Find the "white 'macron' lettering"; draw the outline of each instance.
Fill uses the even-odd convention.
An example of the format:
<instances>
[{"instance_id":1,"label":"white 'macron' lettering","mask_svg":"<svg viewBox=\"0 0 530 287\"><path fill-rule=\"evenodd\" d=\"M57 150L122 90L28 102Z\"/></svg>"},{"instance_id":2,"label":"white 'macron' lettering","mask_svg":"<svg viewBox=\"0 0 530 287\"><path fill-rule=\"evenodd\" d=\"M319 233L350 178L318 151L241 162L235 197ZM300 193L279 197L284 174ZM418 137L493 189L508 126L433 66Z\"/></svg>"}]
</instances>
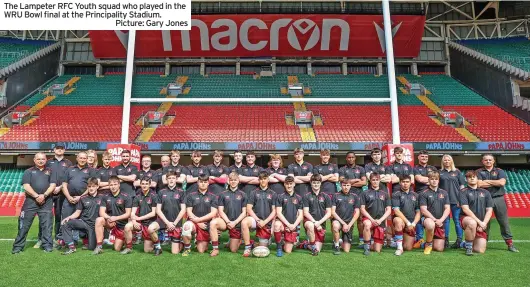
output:
<instances>
[{"instance_id":1,"label":"white 'macron' lettering","mask_svg":"<svg viewBox=\"0 0 530 287\"><path fill-rule=\"evenodd\" d=\"M271 24L270 39L270 50L274 51L279 50L279 32L280 28L286 27L291 21L293 19L280 19L275 21L274 21L272 25Z\"/></svg>"},{"instance_id":2,"label":"white 'macron' lettering","mask_svg":"<svg viewBox=\"0 0 530 287\"><path fill-rule=\"evenodd\" d=\"M349 42L350 28L349 24L345 21L341 19L324 19L322 27L321 50L329 50L331 30L334 27L339 27L341 31L340 44L339 51L347 51Z\"/></svg>"},{"instance_id":3,"label":"white 'macron' lettering","mask_svg":"<svg viewBox=\"0 0 530 287\"><path fill-rule=\"evenodd\" d=\"M257 51L262 49L267 45L267 41L258 41L260 42L254 44L249 41L248 36L248 31L250 27L256 27L260 29L260 30L264 30L268 29L266 23L261 20L257 19L248 19L242 23L239 32L240 41L243 47L248 50L251 51Z\"/></svg>"},{"instance_id":4,"label":"white 'macron' lettering","mask_svg":"<svg viewBox=\"0 0 530 287\"><path fill-rule=\"evenodd\" d=\"M194 26L199 28L200 32L201 46L201 50L205 51L209 51L210 49L209 41L210 39L207 26L204 22L200 20L192 19L191 24L191 28L193 28ZM190 28L189 32L188 30L182 30L181 32L182 50L185 51L191 51L190 38L189 34L191 30Z\"/></svg>"},{"instance_id":5,"label":"white 'macron' lettering","mask_svg":"<svg viewBox=\"0 0 530 287\"><path fill-rule=\"evenodd\" d=\"M211 39L212 47L219 51L230 51L236 48L237 44L237 24L233 20L227 19L218 19L212 23L212 28L219 28L223 26L229 27L227 31L219 32L213 35L212 35ZM221 44L219 40L226 37L230 38L228 44Z\"/></svg>"}]
</instances>

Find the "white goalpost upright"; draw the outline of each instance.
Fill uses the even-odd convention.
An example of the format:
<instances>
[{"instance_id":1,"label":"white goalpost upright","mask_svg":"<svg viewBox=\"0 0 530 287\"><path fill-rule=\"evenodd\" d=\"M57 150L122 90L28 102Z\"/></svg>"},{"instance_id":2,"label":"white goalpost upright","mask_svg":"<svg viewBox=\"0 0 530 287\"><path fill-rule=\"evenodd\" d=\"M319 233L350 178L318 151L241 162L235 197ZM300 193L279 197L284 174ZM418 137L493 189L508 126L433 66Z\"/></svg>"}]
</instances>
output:
<instances>
[{"instance_id":1,"label":"white goalpost upright","mask_svg":"<svg viewBox=\"0 0 530 287\"><path fill-rule=\"evenodd\" d=\"M129 31L129 37L127 47L127 56L125 80L124 98L121 139L121 143L125 144L129 143L129 133L130 109L131 103L163 103L167 102L180 103L282 103L292 103L296 102L317 103L390 103L391 110L392 140L393 144L400 144L400 135L398 111L397 92L395 75L394 58L390 13L389 0L382 0L383 9L384 25L388 79L389 79L390 98L294 98L290 97L282 98L131 98L132 88L132 81L134 70L134 58L136 31Z\"/></svg>"}]
</instances>

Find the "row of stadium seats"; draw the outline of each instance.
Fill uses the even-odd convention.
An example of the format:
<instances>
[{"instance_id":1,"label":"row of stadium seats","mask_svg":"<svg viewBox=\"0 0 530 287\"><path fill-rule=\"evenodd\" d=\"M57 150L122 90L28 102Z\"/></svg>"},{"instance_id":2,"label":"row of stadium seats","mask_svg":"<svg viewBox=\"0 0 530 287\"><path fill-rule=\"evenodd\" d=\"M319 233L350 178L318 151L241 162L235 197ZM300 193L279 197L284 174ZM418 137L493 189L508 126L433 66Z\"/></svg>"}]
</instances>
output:
<instances>
[{"instance_id":1,"label":"row of stadium seats","mask_svg":"<svg viewBox=\"0 0 530 287\"><path fill-rule=\"evenodd\" d=\"M466 41L462 41L459 43L479 52L527 71L530 71L530 41L524 37L514 37L516 38L498 39L476 40Z\"/></svg>"},{"instance_id":2,"label":"row of stadium seats","mask_svg":"<svg viewBox=\"0 0 530 287\"><path fill-rule=\"evenodd\" d=\"M47 46L52 43L48 41L25 41L8 38L0 38L0 69L8 66L30 55Z\"/></svg>"}]
</instances>

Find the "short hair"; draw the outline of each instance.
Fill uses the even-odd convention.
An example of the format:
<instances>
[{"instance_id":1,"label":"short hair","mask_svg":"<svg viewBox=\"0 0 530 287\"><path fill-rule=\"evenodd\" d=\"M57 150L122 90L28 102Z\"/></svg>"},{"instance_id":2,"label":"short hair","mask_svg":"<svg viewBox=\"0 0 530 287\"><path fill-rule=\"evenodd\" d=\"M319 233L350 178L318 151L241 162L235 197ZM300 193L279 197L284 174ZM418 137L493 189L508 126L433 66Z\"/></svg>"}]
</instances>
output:
<instances>
[{"instance_id":1,"label":"short hair","mask_svg":"<svg viewBox=\"0 0 530 287\"><path fill-rule=\"evenodd\" d=\"M114 176L110 176L108 181L109 183L112 182L116 181L119 182L120 180L118 177L113 175Z\"/></svg>"},{"instance_id":2,"label":"short hair","mask_svg":"<svg viewBox=\"0 0 530 287\"><path fill-rule=\"evenodd\" d=\"M321 182L322 180L322 176L319 174L313 174L310 179L310 182L317 181Z\"/></svg>"},{"instance_id":3,"label":"short hair","mask_svg":"<svg viewBox=\"0 0 530 287\"><path fill-rule=\"evenodd\" d=\"M173 171L168 171L166 174L166 179L171 176L174 176L178 178L180 175L177 175L177 172Z\"/></svg>"},{"instance_id":4,"label":"short hair","mask_svg":"<svg viewBox=\"0 0 530 287\"><path fill-rule=\"evenodd\" d=\"M243 154L244 153L240 150L236 150L234 153L234 155L237 153Z\"/></svg>"},{"instance_id":5,"label":"short hair","mask_svg":"<svg viewBox=\"0 0 530 287\"><path fill-rule=\"evenodd\" d=\"M429 155L428 151L426 150L420 150L419 155Z\"/></svg>"},{"instance_id":6,"label":"short hair","mask_svg":"<svg viewBox=\"0 0 530 287\"><path fill-rule=\"evenodd\" d=\"M143 176L140 181L140 182L145 181L151 182L153 180L151 178L147 176Z\"/></svg>"},{"instance_id":7,"label":"short hair","mask_svg":"<svg viewBox=\"0 0 530 287\"><path fill-rule=\"evenodd\" d=\"M123 151L119 154L121 155L126 154L124 153L131 154L130 150L126 149L122 150Z\"/></svg>"},{"instance_id":8,"label":"short hair","mask_svg":"<svg viewBox=\"0 0 530 287\"><path fill-rule=\"evenodd\" d=\"M214 156L218 155L222 157L224 155L223 151L219 150L215 150L213 153L213 157Z\"/></svg>"},{"instance_id":9,"label":"short hair","mask_svg":"<svg viewBox=\"0 0 530 287\"><path fill-rule=\"evenodd\" d=\"M246 152L246 156L253 155L255 156L256 155L254 151L252 150L250 150Z\"/></svg>"},{"instance_id":10,"label":"short hair","mask_svg":"<svg viewBox=\"0 0 530 287\"><path fill-rule=\"evenodd\" d=\"M299 153L299 152L304 153L304 149L299 147L300 148L295 148L294 150L294 154Z\"/></svg>"},{"instance_id":11,"label":"short hair","mask_svg":"<svg viewBox=\"0 0 530 287\"><path fill-rule=\"evenodd\" d=\"M266 171L261 171L260 173L259 171L258 178L261 179L267 178L269 177L269 173Z\"/></svg>"},{"instance_id":12,"label":"short hair","mask_svg":"<svg viewBox=\"0 0 530 287\"><path fill-rule=\"evenodd\" d=\"M484 159L484 157L491 156L495 161L495 156L493 154L489 153L486 153L482 155L482 159Z\"/></svg>"},{"instance_id":13,"label":"short hair","mask_svg":"<svg viewBox=\"0 0 530 287\"><path fill-rule=\"evenodd\" d=\"M98 178L94 177L92 177L88 179L87 182L87 186L98 186L99 184Z\"/></svg>"},{"instance_id":14,"label":"short hair","mask_svg":"<svg viewBox=\"0 0 530 287\"><path fill-rule=\"evenodd\" d=\"M107 151L105 151L102 155L102 159L108 158L112 159L113 158L112 154Z\"/></svg>"},{"instance_id":15,"label":"short hair","mask_svg":"<svg viewBox=\"0 0 530 287\"><path fill-rule=\"evenodd\" d=\"M233 171L228 175L229 179L238 179L239 181L239 174L235 171Z\"/></svg>"},{"instance_id":16,"label":"short hair","mask_svg":"<svg viewBox=\"0 0 530 287\"><path fill-rule=\"evenodd\" d=\"M142 157L142 161L144 158L148 158L151 159L151 156L149 155L143 155Z\"/></svg>"},{"instance_id":17,"label":"short hair","mask_svg":"<svg viewBox=\"0 0 530 287\"><path fill-rule=\"evenodd\" d=\"M284 182L287 183L289 183L293 182L293 184L295 180L293 176L288 176L286 177Z\"/></svg>"},{"instance_id":18,"label":"short hair","mask_svg":"<svg viewBox=\"0 0 530 287\"><path fill-rule=\"evenodd\" d=\"M272 154L271 156L270 154L270 159L267 166L272 167L272 161L275 160L280 160L280 164L279 166L280 168L283 167L283 161L282 157L278 154Z\"/></svg>"},{"instance_id":19,"label":"short hair","mask_svg":"<svg viewBox=\"0 0 530 287\"><path fill-rule=\"evenodd\" d=\"M434 178L435 179L440 179L440 175L439 171L432 171L428 173L427 177L430 179Z\"/></svg>"},{"instance_id":20,"label":"short hair","mask_svg":"<svg viewBox=\"0 0 530 287\"><path fill-rule=\"evenodd\" d=\"M379 148L374 148L372 149L370 154L373 155L375 153L381 153L381 149Z\"/></svg>"},{"instance_id":21,"label":"short hair","mask_svg":"<svg viewBox=\"0 0 530 287\"><path fill-rule=\"evenodd\" d=\"M404 151L402 147L398 146L394 148L394 153L398 152L403 153L403 151Z\"/></svg>"},{"instance_id":22,"label":"short hair","mask_svg":"<svg viewBox=\"0 0 530 287\"><path fill-rule=\"evenodd\" d=\"M354 151L348 151L346 154L346 156L350 154L352 154L355 158L356 156L356 155Z\"/></svg>"},{"instance_id":23,"label":"short hair","mask_svg":"<svg viewBox=\"0 0 530 287\"><path fill-rule=\"evenodd\" d=\"M200 151L196 150L194 150L191 155L193 156L191 157L199 156L197 157L202 157L202 155Z\"/></svg>"},{"instance_id":24,"label":"short hair","mask_svg":"<svg viewBox=\"0 0 530 287\"><path fill-rule=\"evenodd\" d=\"M375 179L373 178L378 178L378 179L380 178L380 174L376 172L374 172L370 174L370 180Z\"/></svg>"},{"instance_id":25,"label":"short hair","mask_svg":"<svg viewBox=\"0 0 530 287\"><path fill-rule=\"evenodd\" d=\"M175 155L180 155L180 151L175 149L173 149L172 151L171 149L170 155L177 154Z\"/></svg>"},{"instance_id":26,"label":"short hair","mask_svg":"<svg viewBox=\"0 0 530 287\"><path fill-rule=\"evenodd\" d=\"M470 170L466 172L465 177L468 178L474 177L478 177L478 173L477 172L473 170Z\"/></svg>"},{"instance_id":27,"label":"short hair","mask_svg":"<svg viewBox=\"0 0 530 287\"><path fill-rule=\"evenodd\" d=\"M198 178L198 181L207 182L209 181L209 176L204 174L200 174Z\"/></svg>"},{"instance_id":28,"label":"short hair","mask_svg":"<svg viewBox=\"0 0 530 287\"><path fill-rule=\"evenodd\" d=\"M407 180L411 181L411 180L410 176L408 176L403 174L398 177L400 182L404 180Z\"/></svg>"},{"instance_id":29,"label":"short hair","mask_svg":"<svg viewBox=\"0 0 530 287\"><path fill-rule=\"evenodd\" d=\"M350 181L343 176L342 176L340 177L339 178L339 182L342 184L350 184Z\"/></svg>"},{"instance_id":30,"label":"short hair","mask_svg":"<svg viewBox=\"0 0 530 287\"><path fill-rule=\"evenodd\" d=\"M330 155L330 150L328 149L322 149L320 152L321 157L323 155Z\"/></svg>"}]
</instances>

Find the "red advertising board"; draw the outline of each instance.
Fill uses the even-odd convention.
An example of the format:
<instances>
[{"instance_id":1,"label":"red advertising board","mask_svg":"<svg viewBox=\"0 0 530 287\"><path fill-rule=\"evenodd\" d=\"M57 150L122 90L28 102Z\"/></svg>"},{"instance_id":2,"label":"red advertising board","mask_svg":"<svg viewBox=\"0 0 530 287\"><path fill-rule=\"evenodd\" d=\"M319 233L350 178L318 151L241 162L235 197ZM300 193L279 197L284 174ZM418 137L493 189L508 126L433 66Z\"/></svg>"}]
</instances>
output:
<instances>
[{"instance_id":1,"label":"red advertising board","mask_svg":"<svg viewBox=\"0 0 530 287\"><path fill-rule=\"evenodd\" d=\"M136 145L128 144L108 144L107 147L107 151L111 154L113 159L110 163L110 166L113 167L117 166L122 163L120 162L122 161L121 156L121 152L126 149L131 151L131 164L135 166L139 169L141 169L140 159L141 157L140 151L141 151L140 147Z\"/></svg>"},{"instance_id":2,"label":"red advertising board","mask_svg":"<svg viewBox=\"0 0 530 287\"><path fill-rule=\"evenodd\" d=\"M192 16L192 31L137 31L135 56L139 58L182 57L262 57L266 56L327 57L385 57L383 15L360 15L320 14L295 15L287 14L266 15L252 14L250 15L212 15ZM391 17L395 57L413 58L419 54L425 21L425 16L397 15ZM114 31L90 31L93 54L97 58L126 58L127 31Z\"/></svg>"}]
</instances>

